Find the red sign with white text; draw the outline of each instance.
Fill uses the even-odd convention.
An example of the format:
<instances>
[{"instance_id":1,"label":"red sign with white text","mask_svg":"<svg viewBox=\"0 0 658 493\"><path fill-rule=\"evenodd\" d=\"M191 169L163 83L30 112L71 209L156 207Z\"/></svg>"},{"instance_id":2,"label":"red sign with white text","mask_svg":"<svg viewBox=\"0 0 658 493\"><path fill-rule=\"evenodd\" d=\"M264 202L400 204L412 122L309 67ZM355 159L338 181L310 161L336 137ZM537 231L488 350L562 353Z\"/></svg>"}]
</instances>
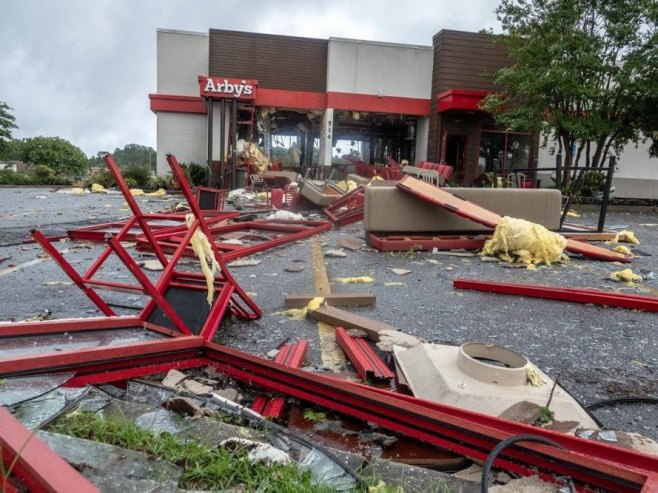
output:
<instances>
[{"instance_id":1,"label":"red sign with white text","mask_svg":"<svg viewBox=\"0 0 658 493\"><path fill-rule=\"evenodd\" d=\"M219 77L213 77L199 76L198 78L201 96L218 99L254 100L256 96L256 90L258 81L252 80L238 79Z\"/></svg>"}]
</instances>

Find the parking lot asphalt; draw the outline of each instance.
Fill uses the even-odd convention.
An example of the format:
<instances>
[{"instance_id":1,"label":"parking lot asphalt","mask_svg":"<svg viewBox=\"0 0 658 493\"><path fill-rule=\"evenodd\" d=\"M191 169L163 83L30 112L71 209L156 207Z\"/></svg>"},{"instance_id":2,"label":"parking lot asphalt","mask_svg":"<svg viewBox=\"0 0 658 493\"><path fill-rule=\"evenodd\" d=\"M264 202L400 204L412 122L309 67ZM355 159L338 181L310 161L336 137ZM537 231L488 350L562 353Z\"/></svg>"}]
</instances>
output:
<instances>
[{"instance_id":1,"label":"parking lot asphalt","mask_svg":"<svg viewBox=\"0 0 658 493\"><path fill-rule=\"evenodd\" d=\"M658 297L658 213L650 209L613 209L608 212L606 228L632 230L641 242L634 249L638 254L628 266L571 256L571 261L533 271L496 262L485 262L479 257L415 251L384 253L367 248L362 222L332 230L319 236L324 250L343 249L345 257L325 257L325 266L332 292L372 292L377 296L376 306L347 309L352 312L396 326L403 331L437 343L458 345L475 341L506 346L523 354L584 404L606 399L633 396L658 396L658 313L453 289L454 277L578 288L592 288ZM44 258L39 245L21 242L29 238L29 229L36 227L48 235L62 235L70 228L129 216L120 194L69 195L46 188L0 188L0 321L19 320L49 311L54 318L89 317L100 313L50 259ZM229 268L237 281L250 294L263 311L263 317L257 321L225 320L217 333L216 342L262 356L287 339L310 339L309 366L320 371L322 362L317 324L311 320L295 321L279 314L286 294L315 292L310 238L251 256L262 262L251 266ZM658 415L655 404L624 404L599 408L594 414L607 428L634 431L658 440ZM74 266L82 272L97 257L103 246L67 241L55 243ZM161 198L139 197L138 201L145 210L164 210L182 199L173 195ZM628 267L645 279L632 287L609 279L611 273ZM142 296L104 292L106 299L136 309L143 305ZM117 262L109 263L105 275L116 280L130 280L130 274ZM589 208L571 222L595 226L599 211ZM370 276L375 280L370 284L341 284L339 277ZM341 238L359 239L363 247L355 251L340 247ZM120 308L121 314L135 314L135 309ZM406 269L407 274L396 273L391 269ZM149 258L133 252L139 260Z\"/></svg>"}]
</instances>

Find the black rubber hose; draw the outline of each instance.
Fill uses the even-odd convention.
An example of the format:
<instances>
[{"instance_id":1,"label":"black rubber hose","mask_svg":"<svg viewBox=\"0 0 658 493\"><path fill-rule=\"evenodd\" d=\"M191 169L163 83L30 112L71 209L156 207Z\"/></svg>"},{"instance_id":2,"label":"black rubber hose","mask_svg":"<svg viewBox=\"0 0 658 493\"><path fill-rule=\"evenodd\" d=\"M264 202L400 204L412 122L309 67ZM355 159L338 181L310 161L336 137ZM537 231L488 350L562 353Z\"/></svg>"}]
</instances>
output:
<instances>
[{"instance_id":1,"label":"black rubber hose","mask_svg":"<svg viewBox=\"0 0 658 493\"><path fill-rule=\"evenodd\" d=\"M585 407L588 410L592 410L611 405L619 404L642 403L658 403L658 397L643 396L639 396L635 397L631 396L629 397L625 397L602 400L590 404Z\"/></svg>"},{"instance_id":2,"label":"black rubber hose","mask_svg":"<svg viewBox=\"0 0 658 493\"><path fill-rule=\"evenodd\" d=\"M481 481L481 489L482 493L488 493L489 474L494 461L503 450L514 443L522 441L528 441L542 443L556 447L564 450L567 448L552 440L539 435L527 434L523 434L508 438L500 442L489 454L483 466L483 469ZM575 493L575 488L570 477L569 479L569 486L570 492Z\"/></svg>"}]
</instances>

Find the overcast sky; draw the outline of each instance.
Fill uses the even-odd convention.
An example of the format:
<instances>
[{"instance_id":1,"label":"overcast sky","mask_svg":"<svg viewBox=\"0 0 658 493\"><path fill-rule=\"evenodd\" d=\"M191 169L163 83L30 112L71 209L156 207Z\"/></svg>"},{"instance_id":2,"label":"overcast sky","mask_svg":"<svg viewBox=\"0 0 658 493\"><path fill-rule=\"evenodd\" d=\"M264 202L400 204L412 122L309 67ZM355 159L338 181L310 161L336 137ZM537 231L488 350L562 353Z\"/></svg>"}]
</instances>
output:
<instances>
[{"instance_id":1,"label":"overcast sky","mask_svg":"<svg viewBox=\"0 0 658 493\"><path fill-rule=\"evenodd\" d=\"M11 106L19 129L14 131L14 137L57 136L69 140L89 155L134 143L156 147L156 117L149 109L148 94L156 91L156 29L161 28L207 32L211 28L325 38L330 36L412 44L431 45L433 35L441 29L476 31L485 28L499 28L493 12L500 0L473 0L466 2L451 0L326 0L318 1L270 0L10 0L3 2L0 24L0 100Z\"/></svg>"}]
</instances>

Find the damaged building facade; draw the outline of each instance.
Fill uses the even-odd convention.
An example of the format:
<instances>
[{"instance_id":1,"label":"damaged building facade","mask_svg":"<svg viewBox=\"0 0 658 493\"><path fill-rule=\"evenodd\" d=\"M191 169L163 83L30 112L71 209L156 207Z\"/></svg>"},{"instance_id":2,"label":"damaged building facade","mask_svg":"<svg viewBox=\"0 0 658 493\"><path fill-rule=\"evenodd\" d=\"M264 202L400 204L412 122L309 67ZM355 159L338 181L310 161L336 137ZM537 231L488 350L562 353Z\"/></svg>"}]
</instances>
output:
<instances>
[{"instance_id":1,"label":"damaged building facade","mask_svg":"<svg viewBox=\"0 0 658 493\"><path fill-rule=\"evenodd\" d=\"M481 100L495 88L490 76L509 62L502 46L493 44L486 35L444 29L434 36L432 47L336 38L318 39L211 29L206 33L165 30L157 31L157 92L149 95L151 110L157 114L158 173L166 173L165 154L174 152L182 162L213 163L214 172L219 173L231 159L232 142L255 142L286 168L323 170L324 177L344 154L368 163L418 163L425 160L454 166L453 183L469 186L485 171L554 167L555 157L546 149L541 149L538 135L505 131L497 126L491 116L478 108ZM655 162L642 147L629 146L618 165L614 181L617 197L656 198ZM544 176L541 186L552 186L551 176Z\"/></svg>"}]
</instances>

